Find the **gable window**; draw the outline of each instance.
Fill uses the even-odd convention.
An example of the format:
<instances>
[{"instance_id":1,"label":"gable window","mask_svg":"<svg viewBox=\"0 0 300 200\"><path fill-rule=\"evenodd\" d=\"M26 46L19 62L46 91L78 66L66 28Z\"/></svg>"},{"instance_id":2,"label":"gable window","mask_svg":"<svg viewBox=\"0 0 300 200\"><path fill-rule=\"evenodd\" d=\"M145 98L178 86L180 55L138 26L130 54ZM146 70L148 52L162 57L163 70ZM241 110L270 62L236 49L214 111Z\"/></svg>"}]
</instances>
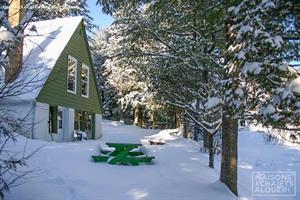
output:
<instances>
[{"instance_id":1,"label":"gable window","mask_svg":"<svg viewBox=\"0 0 300 200\"><path fill-rule=\"evenodd\" d=\"M82 96L87 97L89 96L89 67L87 65L83 64L82 65L81 81L81 92Z\"/></svg>"},{"instance_id":2,"label":"gable window","mask_svg":"<svg viewBox=\"0 0 300 200\"><path fill-rule=\"evenodd\" d=\"M76 89L77 77L77 61L74 57L70 56L68 56L68 66L67 83L67 91L72 93L76 94L76 91L77 87Z\"/></svg>"}]
</instances>

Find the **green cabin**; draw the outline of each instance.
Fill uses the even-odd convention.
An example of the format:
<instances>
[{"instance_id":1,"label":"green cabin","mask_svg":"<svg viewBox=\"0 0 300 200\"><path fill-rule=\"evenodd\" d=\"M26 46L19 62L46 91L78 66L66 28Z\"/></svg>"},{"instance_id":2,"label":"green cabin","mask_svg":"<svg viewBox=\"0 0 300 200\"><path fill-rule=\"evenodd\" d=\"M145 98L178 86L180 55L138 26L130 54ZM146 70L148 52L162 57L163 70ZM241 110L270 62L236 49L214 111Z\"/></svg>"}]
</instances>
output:
<instances>
[{"instance_id":1,"label":"green cabin","mask_svg":"<svg viewBox=\"0 0 300 200\"><path fill-rule=\"evenodd\" d=\"M22 92L12 99L8 101L9 106L13 107L16 112L26 119L24 125L22 125L22 133L31 138L52 141L74 141L74 132L79 131L84 132L90 140L102 137L101 124L101 114L102 110L101 103L101 98L96 83L89 46L85 29L84 22L82 17L68 17L29 23L25 31L25 37L23 43L23 58L22 67L15 82L23 83Z\"/></svg>"}]
</instances>

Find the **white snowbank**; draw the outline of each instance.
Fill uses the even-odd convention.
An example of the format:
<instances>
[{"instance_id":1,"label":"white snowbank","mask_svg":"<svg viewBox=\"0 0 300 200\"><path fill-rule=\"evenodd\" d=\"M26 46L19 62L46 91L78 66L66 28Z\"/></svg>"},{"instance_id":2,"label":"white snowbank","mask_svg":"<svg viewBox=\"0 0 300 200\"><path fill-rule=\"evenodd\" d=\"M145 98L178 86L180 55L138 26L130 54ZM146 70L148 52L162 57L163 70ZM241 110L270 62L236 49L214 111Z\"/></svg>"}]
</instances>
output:
<instances>
[{"instance_id":1,"label":"white snowbank","mask_svg":"<svg viewBox=\"0 0 300 200\"><path fill-rule=\"evenodd\" d=\"M104 137L100 140L90 140L82 142L68 143L51 143L35 140L28 140L21 136L16 145L12 145L10 149L21 153L26 142L29 149L33 149L46 144L30 161L28 167L36 170L36 176L28 179L25 184L12 188L6 199L11 200L17 199L28 200L57 200L70 199L74 200L97 199L126 200L163 200L167 199L182 200L208 199L219 200L234 200L238 199L219 181L220 156L216 156L216 169L209 169L208 164L208 158L207 154L199 152L199 146L194 142L173 134L173 130L166 130L162 131L150 129L144 129L116 122L104 120L103 125ZM239 198L250 200L263 200L267 197L253 197L251 189L252 171L295 171L299 172L300 150L287 146L269 145L264 143L263 135L252 132L240 132L239 137ZM93 163L90 156L99 154L99 145L108 142L125 142L136 143L150 136L166 140L166 145L153 146L145 144L146 151L155 156L155 165L127 166L110 165L103 163ZM272 200L280 200L282 197L272 197ZM296 197L290 197L291 200L300 199ZM179 133L177 128L174 133Z\"/></svg>"},{"instance_id":2,"label":"white snowbank","mask_svg":"<svg viewBox=\"0 0 300 200\"><path fill-rule=\"evenodd\" d=\"M156 134L151 136L146 137L147 140L154 142L161 142L165 143L166 141L170 141L175 140L179 138L181 138L182 135L179 128L177 129L169 129L163 130Z\"/></svg>"}]
</instances>

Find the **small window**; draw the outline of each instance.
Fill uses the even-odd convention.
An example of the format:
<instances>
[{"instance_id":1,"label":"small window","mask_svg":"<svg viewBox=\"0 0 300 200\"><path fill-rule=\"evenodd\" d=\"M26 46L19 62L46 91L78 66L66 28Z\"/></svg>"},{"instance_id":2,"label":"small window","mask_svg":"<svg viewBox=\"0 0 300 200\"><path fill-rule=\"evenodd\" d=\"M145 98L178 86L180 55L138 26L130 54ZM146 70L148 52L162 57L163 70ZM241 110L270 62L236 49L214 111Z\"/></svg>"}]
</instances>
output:
<instances>
[{"instance_id":1,"label":"small window","mask_svg":"<svg viewBox=\"0 0 300 200\"><path fill-rule=\"evenodd\" d=\"M74 57L70 56L68 56L68 66L67 83L67 91L72 93L76 94L77 75L77 61Z\"/></svg>"},{"instance_id":2,"label":"small window","mask_svg":"<svg viewBox=\"0 0 300 200\"><path fill-rule=\"evenodd\" d=\"M89 96L89 67L87 65L83 64L82 65L81 81L81 92L82 96L87 97Z\"/></svg>"},{"instance_id":3,"label":"small window","mask_svg":"<svg viewBox=\"0 0 300 200\"><path fill-rule=\"evenodd\" d=\"M49 133L57 133L57 107L55 106L50 106L49 109Z\"/></svg>"}]
</instances>

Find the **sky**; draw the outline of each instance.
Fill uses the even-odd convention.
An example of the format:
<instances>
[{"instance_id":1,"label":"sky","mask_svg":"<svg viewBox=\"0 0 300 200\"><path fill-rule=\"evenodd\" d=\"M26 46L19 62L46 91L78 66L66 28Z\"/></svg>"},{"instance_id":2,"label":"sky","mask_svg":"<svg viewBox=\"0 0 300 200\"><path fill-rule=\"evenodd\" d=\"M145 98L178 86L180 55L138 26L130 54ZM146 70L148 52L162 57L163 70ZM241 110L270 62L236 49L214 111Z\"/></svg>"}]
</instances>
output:
<instances>
[{"instance_id":1,"label":"sky","mask_svg":"<svg viewBox=\"0 0 300 200\"><path fill-rule=\"evenodd\" d=\"M93 16L94 22L95 24L99 26L100 30L103 29L104 29L110 25L113 21L113 18L110 16L103 13L102 12L102 8L98 5L96 5L96 0L87 0L89 11L90 9L90 14L92 18Z\"/></svg>"}]
</instances>

